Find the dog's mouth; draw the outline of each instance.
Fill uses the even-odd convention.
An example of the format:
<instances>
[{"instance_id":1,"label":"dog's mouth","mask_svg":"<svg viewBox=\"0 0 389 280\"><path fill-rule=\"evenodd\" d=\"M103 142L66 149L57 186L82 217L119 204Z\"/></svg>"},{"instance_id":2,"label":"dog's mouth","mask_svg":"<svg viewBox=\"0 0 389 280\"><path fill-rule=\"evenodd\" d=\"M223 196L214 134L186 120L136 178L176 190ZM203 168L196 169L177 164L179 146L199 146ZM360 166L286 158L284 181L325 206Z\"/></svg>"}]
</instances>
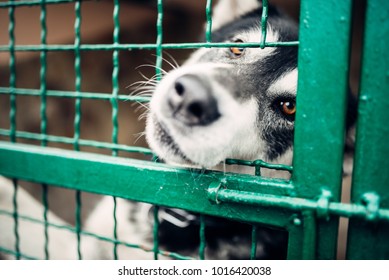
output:
<instances>
[{"instance_id":1,"label":"dog's mouth","mask_svg":"<svg viewBox=\"0 0 389 280\"><path fill-rule=\"evenodd\" d=\"M148 136L153 138L161 148L165 149L169 151L168 155L163 159L170 162L170 157L173 161L179 164L198 165L191 161L180 148L168 131L164 123L157 119L155 115L150 114L150 118L153 124L154 131L152 136Z\"/></svg>"}]
</instances>

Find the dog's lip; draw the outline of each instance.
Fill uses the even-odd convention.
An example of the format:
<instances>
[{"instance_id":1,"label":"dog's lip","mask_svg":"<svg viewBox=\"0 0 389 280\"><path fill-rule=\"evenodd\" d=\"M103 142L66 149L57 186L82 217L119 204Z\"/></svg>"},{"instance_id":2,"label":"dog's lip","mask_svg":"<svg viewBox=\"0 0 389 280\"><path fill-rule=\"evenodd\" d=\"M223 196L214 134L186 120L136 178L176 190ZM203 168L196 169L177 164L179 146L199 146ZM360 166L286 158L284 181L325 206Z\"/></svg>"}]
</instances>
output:
<instances>
[{"instance_id":1,"label":"dog's lip","mask_svg":"<svg viewBox=\"0 0 389 280\"><path fill-rule=\"evenodd\" d=\"M154 116L153 119L154 124L160 131L167 140L166 142L164 141L159 140L158 142L160 142L162 146L163 145L167 146L174 151L174 155L180 157L187 164L196 166L197 164L190 160L180 148L177 143L176 143L163 122L159 120Z\"/></svg>"}]
</instances>

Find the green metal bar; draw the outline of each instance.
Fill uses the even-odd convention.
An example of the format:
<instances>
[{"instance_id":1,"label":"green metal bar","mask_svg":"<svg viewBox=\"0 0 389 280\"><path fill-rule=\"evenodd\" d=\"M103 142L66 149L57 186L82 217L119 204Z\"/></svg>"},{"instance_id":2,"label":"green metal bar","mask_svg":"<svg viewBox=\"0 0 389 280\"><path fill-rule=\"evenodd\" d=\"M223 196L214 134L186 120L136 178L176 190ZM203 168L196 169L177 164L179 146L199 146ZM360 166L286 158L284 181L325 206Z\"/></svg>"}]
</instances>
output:
<instances>
[{"instance_id":1,"label":"green metal bar","mask_svg":"<svg viewBox=\"0 0 389 280\"><path fill-rule=\"evenodd\" d=\"M251 249L250 258L251 260L255 260L256 259L257 243L257 228L259 228L255 225L252 226L252 231L251 238L252 240L251 245Z\"/></svg>"},{"instance_id":2,"label":"green metal bar","mask_svg":"<svg viewBox=\"0 0 389 280\"><path fill-rule=\"evenodd\" d=\"M304 233L302 217L299 215L294 214L290 216L290 220L287 228L288 232L288 242L287 259L292 260L299 260L304 259L304 254L303 250L304 246Z\"/></svg>"},{"instance_id":3,"label":"green metal bar","mask_svg":"<svg viewBox=\"0 0 389 280\"><path fill-rule=\"evenodd\" d=\"M276 164L268 163L262 160L256 160L252 161L233 159L228 159L224 162L229 165L237 165L252 166L258 168L262 167L265 168L283 171L288 171L286 172L292 173L293 169L293 166L291 166L280 164ZM259 174L260 176L260 171Z\"/></svg>"},{"instance_id":4,"label":"green metal bar","mask_svg":"<svg viewBox=\"0 0 389 280\"><path fill-rule=\"evenodd\" d=\"M8 7L11 8L23 6L36 6L41 4L42 2L41 0L37 0L19 1L11 1L13 0L6 2L0 2L0 8L4 8ZM76 1L82 1L80 0L45 0L46 4L53 4L68 3L72 3ZM82 0L84 1L86 0Z\"/></svg>"},{"instance_id":5,"label":"green metal bar","mask_svg":"<svg viewBox=\"0 0 389 280\"><path fill-rule=\"evenodd\" d=\"M226 202L231 203L248 204L257 206L272 207L278 207L286 210L287 209L300 212L306 210L315 211L318 216L323 215L323 210L327 213L321 218L329 218L329 215L348 217L356 217L371 221L371 213L370 208L362 204L346 204L338 202L330 202L325 205L327 205L324 210L321 203L321 197L317 200L302 198L274 195L250 192L232 190L221 188L214 191L211 187L210 189L209 194L209 199L218 203ZM389 222L389 209L385 208L378 208L374 214L374 219Z\"/></svg>"},{"instance_id":6,"label":"green metal bar","mask_svg":"<svg viewBox=\"0 0 389 280\"><path fill-rule=\"evenodd\" d=\"M112 144L118 144L118 135L119 131L118 122L118 104L119 82L119 72L120 68L119 61L119 51L114 49L112 56L113 69L112 74L112 95L110 100L112 109ZM114 0L113 19L114 24L113 37L113 45L119 45L120 26L119 15L120 11L119 0ZM117 239L117 226L116 211L117 207L116 203L116 199L114 196L113 199L114 204L113 211L113 217L114 221L113 234L114 238ZM114 259L118 259L118 251L117 253L118 244L114 243L113 251ZM118 150L112 149L112 156L118 156Z\"/></svg>"},{"instance_id":7,"label":"green metal bar","mask_svg":"<svg viewBox=\"0 0 389 280\"><path fill-rule=\"evenodd\" d=\"M157 0L157 15L156 28L157 32L156 43L156 53L155 72L155 76L157 81L161 81L163 70L162 71L163 55L163 51L162 47L163 39L163 0ZM159 207L157 204L154 208L154 224L153 226L154 258L156 261L158 259L159 243L159 222L158 215ZM158 160L156 156L152 157L156 161Z\"/></svg>"},{"instance_id":8,"label":"green metal bar","mask_svg":"<svg viewBox=\"0 0 389 280\"><path fill-rule=\"evenodd\" d=\"M212 0L207 0L206 7L206 12L205 10L206 16L206 42L208 43L212 41Z\"/></svg>"},{"instance_id":9,"label":"green metal bar","mask_svg":"<svg viewBox=\"0 0 389 280\"><path fill-rule=\"evenodd\" d=\"M15 16L14 18L15 11L14 7L9 7L8 13L9 17L9 24L8 28L9 40L9 52L10 58L9 62L10 76L9 80L10 90L10 114L9 112L10 120L10 138L11 142L16 142L16 97L14 94L14 90L16 87L16 75L15 52L15 36L14 32L15 26ZM16 179L13 179L14 190L13 197L13 216L14 224L15 246L15 252L16 259L20 259L21 252L20 251L20 243L18 221L18 210L17 197L18 183ZM13 3L13 0L10 2Z\"/></svg>"},{"instance_id":10,"label":"green metal bar","mask_svg":"<svg viewBox=\"0 0 389 280\"><path fill-rule=\"evenodd\" d=\"M389 102L388 98L389 86L389 58L387 51L389 40L389 26L387 20L389 16L389 2L380 0L369 0L367 3L362 61L362 66L358 113L358 120L356 134L356 147L351 197L352 202L365 204L371 211L372 221L368 222L357 218L350 218L347 252L347 259L389 259L389 246L388 242L389 232L389 225L375 220L377 209L389 207L389 198L388 194L389 188L389 148L386 139L389 134L388 124L389 116Z\"/></svg>"},{"instance_id":11,"label":"green metal bar","mask_svg":"<svg viewBox=\"0 0 389 280\"><path fill-rule=\"evenodd\" d=\"M81 98L79 97L81 90L82 73L81 72L81 62L80 49L79 49L81 42L81 36L80 32L81 26L81 3L76 1L75 6L75 21L74 25L75 39L74 43L75 47L75 52L74 50L75 58L74 64L75 74L75 106L74 129L74 149L78 151L79 149L80 132L81 116Z\"/></svg>"},{"instance_id":12,"label":"green metal bar","mask_svg":"<svg viewBox=\"0 0 389 280\"><path fill-rule=\"evenodd\" d=\"M37 260L36 258L26 255L17 251L10 250L6 248L4 248L0 246L0 252L3 252L4 254L13 255L19 257L16 259L20 259L22 258L28 260Z\"/></svg>"},{"instance_id":13,"label":"green metal bar","mask_svg":"<svg viewBox=\"0 0 389 280\"><path fill-rule=\"evenodd\" d=\"M159 216L158 218L159 210L159 206L157 205L155 205L153 211L154 218L153 233L153 245L154 259L156 260L158 259L159 247Z\"/></svg>"},{"instance_id":14,"label":"green metal bar","mask_svg":"<svg viewBox=\"0 0 389 280\"><path fill-rule=\"evenodd\" d=\"M162 53L163 49L162 45L163 39L163 27L162 29L163 23L163 1L161 0L157 0L157 13L158 11L157 18L156 28L157 30L157 37L155 46L156 52L156 64L155 62L156 76L157 80L160 80L162 76L162 64L163 60Z\"/></svg>"},{"instance_id":15,"label":"green metal bar","mask_svg":"<svg viewBox=\"0 0 389 280\"><path fill-rule=\"evenodd\" d=\"M312 211L304 211L302 212L303 220L303 246L302 253L303 259L308 260L316 259L316 239L317 235L316 228L316 217L314 212Z\"/></svg>"},{"instance_id":16,"label":"green metal bar","mask_svg":"<svg viewBox=\"0 0 389 280\"><path fill-rule=\"evenodd\" d=\"M296 193L299 197L312 198L319 196L324 189L332 192L332 200L336 202L340 200L340 194L342 179L342 169L344 142L346 104L348 88L348 73L352 0L338 1L334 0L324 1L313 1L305 0L301 1L299 61L299 74L295 128L293 171L293 183L296 187ZM322 259L334 259L336 254L338 218L333 216L329 221L318 221L318 239L317 258Z\"/></svg>"},{"instance_id":17,"label":"green metal bar","mask_svg":"<svg viewBox=\"0 0 389 280\"><path fill-rule=\"evenodd\" d=\"M268 10L268 0L262 0L262 7L261 26L261 32L260 47L261 49L265 48L266 44L267 28Z\"/></svg>"},{"instance_id":18,"label":"green metal bar","mask_svg":"<svg viewBox=\"0 0 389 280\"><path fill-rule=\"evenodd\" d=\"M113 231L113 236L116 241L118 239L118 235L117 232L118 226L117 221L118 223L117 216L117 201L116 197L112 197L113 201L113 217L112 217L114 222ZM118 243L115 242L114 245L113 251L114 259L117 260L118 258L118 253L117 246L118 248Z\"/></svg>"},{"instance_id":19,"label":"green metal bar","mask_svg":"<svg viewBox=\"0 0 389 280\"><path fill-rule=\"evenodd\" d=\"M47 88L46 84L47 68L47 54L45 50L40 53L40 100L41 98L40 115L41 119L40 124L41 133L40 133L42 137L41 144L43 147L47 146L47 141L46 137L47 133L47 101L46 94ZM45 253L45 259L49 259L49 238L47 222L48 203L47 194L48 187L46 184L42 184L42 201L44 206L44 210L43 217L45 222L46 222L44 227L45 243L44 247ZM40 6L41 10L40 14L40 18L41 34L40 33L41 45L47 45L47 30L46 15L47 13L45 0L42 0Z\"/></svg>"},{"instance_id":20,"label":"green metal bar","mask_svg":"<svg viewBox=\"0 0 389 280\"><path fill-rule=\"evenodd\" d=\"M79 260L83 259L82 258L81 243L81 212L82 204L81 195L81 191L79 190L77 190L75 194L76 207L75 208L75 231L77 239L77 255Z\"/></svg>"},{"instance_id":21,"label":"green metal bar","mask_svg":"<svg viewBox=\"0 0 389 280\"><path fill-rule=\"evenodd\" d=\"M9 38L9 53L10 57L9 64L10 74L9 81L10 107L10 111L9 115L10 119L10 138L12 142L16 142L15 131L16 133L16 96L14 93L16 86L16 74L15 51L15 36L14 32L15 26L14 7L10 7L8 12L9 16L9 24L8 28Z\"/></svg>"},{"instance_id":22,"label":"green metal bar","mask_svg":"<svg viewBox=\"0 0 389 280\"><path fill-rule=\"evenodd\" d=\"M206 226L205 221L206 217L202 214L200 216L200 224L199 235L200 239L199 252L199 258L200 260L204 260L205 258L206 238L205 233L205 228Z\"/></svg>"},{"instance_id":23,"label":"green metal bar","mask_svg":"<svg viewBox=\"0 0 389 280\"><path fill-rule=\"evenodd\" d=\"M13 200L13 211L12 216L14 220L14 227L15 243L16 259L20 259L20 245L19 226L19 220L18 205L17 200L18 184L18 180L16 179L14 179L12 180L14 189Z\"/></svg>"},{"instance_id":24,"label":"green metal bar","mask_svg":"<svg viewBox=\"0 0 389 280\"><path fill-rule=\"evenodd\" d=\"M50 90L46 90L46 96L50 97L73 98L89 99L108 100L112 99L112 95L107 93L80 92L64 91ZM17 96L18 95L36 96L40 96L40 91L35 89L12 88L10 87L0 87L0 94L4 94L12 96L13 95ZM117 99L121 101L138 102L144 103L150 101L149 97L132 96L121 94L117 96Z\"/></svg>"},{"instance_id":25,"label":"green metal bar","mask_svg":"<svg viewBox=\"0 0 389 280\"><path fill-rule=\"evenodd\" d=\"M79 141L80 141L81 111L81 98L79 97L81 90L82 75L81 70L81 55L80 51L81 37L81 24L82 20L81 15L81 2L75 2L74 11L75 9L75 14L74 31L75 37L74 44L75 48L74 52L75 58L74 62L75 76L75 92L76 96L75 101L74 131L74 139L73 146L74 150L79 151L80 147ZM81 260L82 258L81 245L81 214L82 202L81 193L78 189L75 193L76 208L75 211L75 224L77 240L77 251L78 259Z\"/></svg>"},{"instance_id":26,"label":"green metal bar","mask_svg":"<svg viewBox=\"0 0 389 280\"><path fill-rule=\"evenodd\" d=\"M175 208L250 222L267 224L282 227L289 223L289 215L287 210L266 207L253 209L251 205L217 204L208 201L208 187L213 182L222 182L228 189L255 191L260 193L286 196L294 191L287 180L267 179L243 174L239 175L229 173L204 171L170 167L164 164L79 152L29 145L0 142L0 174L9 177L15 177L35 182L39 182L90 192L120 197Z\"/></svg>"},{"instance_id":27,"label":"green metal bar","mask_svg":"<svg viewBox=\"0 0 389 280\"><path fill-rule=\"evenodd\" d=\"M160 45L158 44L122 44L118 45L110 44L83 44L80 46L80 50L85 51L104 51L121 50L125 51L134 50L151 50L159 48L164 49L197 49L202 47L209 48L217 47L218 48L240 47L253 48L259 48L262 46L260 42L234 43L219 43L214 42L210 43L164 43ZM72 51L75 49L74 45L57 45L53 44L45 46L41 45L18 45L14 47L14 51L26 51L30 52L41 51ZM294 47L299 45L299 41L292 41L288 42L266 42L265 47ZM9 46L4 45L0 47L0 52L9 52L10 49Z\"/></svg>"},{"instance_id":28,"label":"green metal bar","mask_svg":"<svg viewBox=\"0 0 389 280\"><path fill-rule=\"evenodd\" d=\"M119 90L119 80L118 82L119 74L119 51L114 49L112 57L113 68L112 75L112 92L110 100L112 108L112 141L113 145L118 143L118 102L117 98ZM113 44L118 46L119 42L120 25L119 18L119 0L114 0L113 19L114 23L113 40ZM112 156L117 156L117 150L113 149L112 152Z\"/></svg>"},{"instance_id":29,"label":"green metal bar","mask_svg":"<svg viewBox=\"0 0 389 280\"><path fill-rule=\"evenodd\" d=\"M44 225L44 229L45 243L44 247L45 257L46 260L50 259L49 250L49 242L48 223L48 213L49 209L48 200L48 185L46 184L42 184L42 203L44 207L43 217Z\"/></svg>"},{"instance_id":30,"label":"green metal bar","mask_svg":"<svg viewBox=\"0 0 389 280\"><path fill-rule=\"evenodd\" d=\"M41 123L40 121L41 134L43 137L41 145L46 147L47 143L45 137L47 130L47 116L46 112L47 108L46 95L46 84L47 62L47 55L45 49L40 54L40 92L41 104L40 111ZM45 0L41 0L40 26L41 24L41 43L44 47L47 43L47 32L46 15L46 11Z\"/></svg>"},{"instance_id":31,"label":"green metal bar","mask_svg":"<svg viewBox=\"0 0 389 280\"><path fill-rule=\"evenodd\" d=\"M119 144L114 144L110 143L91 140L79 139L79 146L85 146L102 149L107 149L111 150L114 149L131 153L140 153L146 155L153 155L153 153L150 149L141 147L121 145ZM50 135L46 135L46 140L49 142L68 144L70 145L74 144L74 138ZM16 138L19 138L40 141L44 138L41 134L19 131L15 131ZM9 137L11 133L10 130L0 129L0 135Z\"/></svg>"}]
</instances>

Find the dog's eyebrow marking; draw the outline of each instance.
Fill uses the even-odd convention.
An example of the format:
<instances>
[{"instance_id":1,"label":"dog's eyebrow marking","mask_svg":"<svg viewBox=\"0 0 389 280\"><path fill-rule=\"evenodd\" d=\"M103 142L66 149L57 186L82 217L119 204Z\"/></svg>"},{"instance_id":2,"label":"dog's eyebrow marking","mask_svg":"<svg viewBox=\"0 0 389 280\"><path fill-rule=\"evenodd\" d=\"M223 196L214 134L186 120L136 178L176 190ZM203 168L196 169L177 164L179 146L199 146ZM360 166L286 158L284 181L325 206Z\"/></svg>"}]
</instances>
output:
<instances>
[{"instance_id":1,"label":"dog's eyebrow marking","mask_svg":"<svg viewBox=\"0 0 389 280\"><path fill-rule=\"evenodd\" d=\"M297 81L298 73L297 68L296 68L292 70L288 72L287 72L281 76L269 87L268 92L271 94L276 94L282 92L287 92L294 93L295 95L297 88Z\"/></svg>"},{"instance_id":2,"label":"dog's eyebrow marking","mask_svg":"<svg viewBox=\"0 0 389 280\"><path fill-rule=\"evenodd\" d=\"M258 48L248 48L249 53L250 54L246 56L246 62L253 63L270 55L275 51L275 48L269 47L265 47L264 49ZM239 35L246 41L244 42L256 43L260 42L261 38L261 29L259 26L251 29L247 31L245 31L240 34L237 34L236 38L239 38ZM277 42L279 39L279 35L269 24L267 27L267 31L266 42Z\"/></svg>"}]
</instances>

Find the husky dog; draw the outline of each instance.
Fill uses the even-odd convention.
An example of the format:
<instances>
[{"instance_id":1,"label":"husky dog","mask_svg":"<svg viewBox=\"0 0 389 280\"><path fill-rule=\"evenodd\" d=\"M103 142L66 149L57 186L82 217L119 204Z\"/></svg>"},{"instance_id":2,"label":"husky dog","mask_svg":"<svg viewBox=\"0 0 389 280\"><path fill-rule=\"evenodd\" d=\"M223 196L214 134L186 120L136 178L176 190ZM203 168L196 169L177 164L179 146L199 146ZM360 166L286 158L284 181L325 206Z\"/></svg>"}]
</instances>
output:
<instances>
[{"instance_id":1,"label":"husky dog","mask_svg":"<svg viewBox=\"0 0 389 280\"><path fill-rule=\"evenodd\" d=\"M292 152L296 89L297 85L297 47L264 48L266 49L232 47L233 48L206 48L197 50L183 66L166 75L156 89L152 97L146 131L147 139L150 146L163 160L169 163L189 165L213 168L228 158L254 160L259 158L267 161L290 164L292 160ZM260 42L261 34L260 18L261 12L260 1L222 1L215 9L212 38L213 42ZM267 40L271 42L286 41L297 41L298 27L294 22L270 6L268 15Z\"/></svg>"},{"instance_id":2,"label":"husky dog","mask_svg":"<svg viewBox=\"0 0 389 280\"><path fill-rule=\"evenodd\" d=\"M164 162L171 164L216 169L224 168L222 164L228 158L251 160L262 159L269 162L292 164L294 120L296 110L297 64L297 47L246 48L232 47L228 48L202 48L194 52L184 65L166 74L154 90L147 119L146 136L149 145ZM262 11L261 2L257 0L220 0L214 8L212 27L212 41L241 43L260 42L262 28L260 18ZM207 223L207 258L248 258L250 248L250 227L217 218L208 218ZM161 209L160 248L195 256L198 244L198 218L195 214L175 209ZM152 249L152 226L151 209L149 205L117 199L118 239ZM298 28L295 22L270 5L266 30L268 42L293 41L298 40ZM85 230L104 236L112 237L114 222L112 217L113 199L106 196L97 206L86 222ZM73 233L49 227L49 250L51 258L68 259L77 258L76 238ZM44 239L43 226L20 220L19 229L21 251L34 256L43 257ZM257 258L276 258L285 257L287 236L283 233L273 234L264 229L259 231L257 253ZM81 249L83 258L100 259L113 257L112 244L89 236L82 236ZM11 248L14 243L13 219L0 215L0 246ZM19 190L19 212L31 215L35 213L41 218L42 207L31 200L24 191ZM118 256L124 259L145 259L153 257L151 253L118 245ZM12 194L9 181L1 180L0 206L12 209ZM50 212L49 219L58 224L66 224ZM264 176L288 177L283 173L275 174L268 171ZM234 167L233 172L253 172L242 167Z\"/></svg>"}]
</instances>

